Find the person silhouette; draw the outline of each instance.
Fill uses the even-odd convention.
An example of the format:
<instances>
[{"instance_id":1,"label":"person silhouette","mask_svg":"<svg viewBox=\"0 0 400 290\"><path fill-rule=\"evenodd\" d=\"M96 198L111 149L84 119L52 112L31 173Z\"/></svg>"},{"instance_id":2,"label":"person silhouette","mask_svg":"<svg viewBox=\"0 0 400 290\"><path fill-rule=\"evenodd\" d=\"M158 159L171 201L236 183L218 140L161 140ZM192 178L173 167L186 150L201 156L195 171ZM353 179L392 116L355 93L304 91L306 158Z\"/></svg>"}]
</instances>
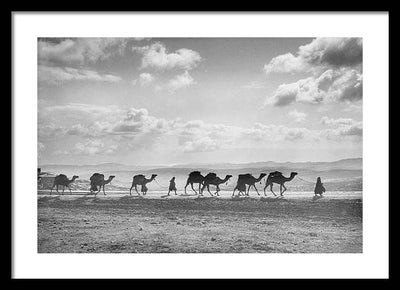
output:
<instances>
[{"instance_id":1,"label":"person silhouette","mask_svg":"<svg viewBox=\"0 0 400 290\"><path fill-rule=\"evenodd\" d=\"M173 178L169 181L169 183L170 181L168 194L169 196L171 191L175 191L175 195L177 195L177 191L175 183L175 177L171 177Z\"/></svg>"},{"instance_id":2,"label":"person silhouette","mask_svg":"<svg viewBox=\"0 0 400 290\"><path fill-rule=\"evenodd\" d=\"M143 184L141 187L141 189L142 195L146 195L148 190L148 186L147 188L146 184Z\"/></svg>"},{"instance_id":3,"label":"person silhouette","mask_svg":"<svg viewBox=\"0 0 400 290\"><path fill-rule=\"evenodd\" d=\"M326 191L324 187L320 177L318 177L317 180L314 191L316 197L318 195L322 196L322 194Z\"/></svg>"}]
</instances>

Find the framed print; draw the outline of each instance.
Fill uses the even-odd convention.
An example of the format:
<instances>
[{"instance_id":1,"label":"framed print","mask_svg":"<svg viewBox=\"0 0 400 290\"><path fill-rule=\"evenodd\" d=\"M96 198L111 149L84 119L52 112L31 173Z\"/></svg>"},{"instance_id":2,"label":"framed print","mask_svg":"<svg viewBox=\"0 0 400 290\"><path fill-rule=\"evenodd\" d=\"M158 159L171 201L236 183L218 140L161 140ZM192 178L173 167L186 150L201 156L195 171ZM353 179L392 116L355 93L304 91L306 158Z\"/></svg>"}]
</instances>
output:
<instances>
[{"instance_id":1,"label":"framed print","mask_svg":"<svg viewBox=\"0 0 400 290\"><path fill-rule=\"evenodd\" d=\"M385 278L388 274L388 184L375 180L387 180L388 171L388 13L140 13L13 13L13 80L15 165L13 199L14 277L46 278Z\"/></svg>"}]
</instances>

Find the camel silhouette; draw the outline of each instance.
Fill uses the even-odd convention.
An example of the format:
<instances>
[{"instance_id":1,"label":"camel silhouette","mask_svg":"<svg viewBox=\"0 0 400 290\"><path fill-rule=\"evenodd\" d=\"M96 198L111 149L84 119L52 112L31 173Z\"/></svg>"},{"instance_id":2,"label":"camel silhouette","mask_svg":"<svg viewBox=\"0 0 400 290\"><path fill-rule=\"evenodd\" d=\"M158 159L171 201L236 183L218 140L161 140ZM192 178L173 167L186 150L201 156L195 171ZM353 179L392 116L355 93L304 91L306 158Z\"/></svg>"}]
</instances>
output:
<instances>
[{"instance_id":1,"label":"camel silhouette","mask_svg":"<svg viewBox=\"0 0 400 290\"><path fill-rule=\"evenodd\" d=\"M51 189L50 196L52 193L52 191L56 185L56 190L58 194L59 192L58 190L59 186L62 186L63 188L62 194L64 194L65 187L67 187L70 191L71 194L71 188L68 186L76 179L80 177L76 175L74 175L70 181L65 174L59 174L54 178L54 182L52 187Z\"/></svg>"},{"instance_id":2,"label":"camel silhouette","mask_svg":"<svg viewBox=\"0 0 400 290\"><path fill-rule=\"evenodd\" d=\"M91 194L96 191L95 196L100 192L101 188L103 188L103 194L106 195L105 190L105 184L107 184L111 182L115 176L111 175L109 177L106 181L104 178L104 174L96 173L94 173L90 178L91 183L90 194ZM98 191L97 190L97 186L99 186Z\"/></svg>"},{"instance_id":3,"label":"camel silhouette","mask_svg":"<svg viewBox=\"0 0 400 290\"><path fill-rule=\"evenodd\" d=\"M249 196L249 192L251 187L253 186L256 191L258 195L260 195L255 185L255 183L260 182L262 178L264 178L267 174L262 172L258 178L256 178L250 174L239 174L237 184L234 189L232 196L234 196L235 191L238 190L239 190L239 195L243 188L243 185L249 185L246 195Z\"/></svg>"},{"instance_id":4,"label":"camel silhouette","mask_svg":"<svg viewBox=\"0 0 400 290\"><path fill-rule=\"evenodd\" d=\"M146 184L152 181L156 178L157 175L153 173L150 179L147 179L144 175L140 174L139 175L135 175L133 178L132 185L130 189L130 196L133 187L139 196L140 194L137 189L137 185L141 185L142 186L142 191L143 195L146 195L147 191L147 189ZM143 184L145 187L143 188ZM143 191L143 190L144 189L146 190Z\"/></svg>"},{"instance_id":5,"label":"camel silhouette","mask_svg":"<svg viewBox=\"0 0 400 290\"><path fill-rule=\"evenodd\" d=\"M242 192L244 196L245 194L246 196L246 184L244 183L239 183L241 184L237 184L235 188L235 190L238 190L239 191L238 196L239 196L243 195L241 194ZM232 196L233 198L233 195Z\"/></svg>"},{"instance_id":6,"label":"camel silhouette","mask_svg":"<svg viewBox=\"0 0 400 290\"><path fill-rule=\"evenodd\" d=\"M200 193L201 195L206 187L211 196L213 196L213 195L210 191L209 185L215 185L216 187L216 192L213 194L217 194L215 195L219 196L219 193L218 193L220 190L219 185L224 183L228 181L232 176L233 175L225 175L227 176L223 179L219 178L215 173L209 173L204 177L203 186L201 189Z\"/></svg>"},{"instance_id":7,"label":"camel silhouette","mask_svg":"<svg viewBox=\"0 0 400 290\"><path fill-rule=\"evenodd\" d=\"M199 192L201 195L201 186L204 181L204 176L202 176L200 171L194 171L190 173L185 186L184 188L185 194L187 194L186 191L187 186L190 184L193 191L197 194L198 194L194 188L193 187L194 182L199 184Z\"/></svg>"},{"instance_id":8,"label":"camel silhouette","mask_svg":"<svg viewBox=\"0 0 400 290\"><path fill-rule=\"evenodd\" d=\"M280 196L283 196L283 194L287 189L284 184L284 183L292 180L298 173L296 172L291 172L290 177L284 177L281 172L277 171L273 172L272 172L268 175L266 183L264 189L264 194L266 197L266 190L269 185L270 187L270 191L276 196L272 188L273 187L273 183L279 184L280 186ZM284 190L282 192L282 188L283 186Z\"/></svg>"}]
</instances>

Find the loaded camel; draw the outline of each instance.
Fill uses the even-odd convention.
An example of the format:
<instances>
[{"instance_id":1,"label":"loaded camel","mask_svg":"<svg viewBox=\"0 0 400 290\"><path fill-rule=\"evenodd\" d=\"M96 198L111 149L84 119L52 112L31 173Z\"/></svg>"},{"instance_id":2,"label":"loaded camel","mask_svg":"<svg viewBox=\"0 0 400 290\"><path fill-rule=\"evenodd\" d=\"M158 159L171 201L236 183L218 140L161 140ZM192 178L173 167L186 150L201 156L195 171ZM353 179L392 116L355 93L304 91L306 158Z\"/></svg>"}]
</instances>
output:
<instances>
[{"instance_id":1,"label":"loaded camel","mask_svg":"<svg viewBox=\"0 0 400 290\"><path fill-rule=\"evenodd\" d=\"M251 187L253 186L256 191L258 195L260 195L255 185L256 183L261 181L261 179L265 177L268 174L262 172L258 178L256 178L250 174L239 174L239 175L236 187L234 189L232 196L234 196L235 191L238 190L239 190L239 196L243 189L243 185L249 185L246 195L249 196L249 192Z\"/></svg>"},{"instance_id":2,"label":"loaded camel","mask_svg":"<svg viewBox=\"0 0 400 290\"><path fill-rule=\"evenodd\" d=\"M291 172L290 177L284 177L281 172L277 171L273 172L272 172L268 175L266 183L264 189L264 194L266 197L266 190L268 186L270 186L270 190L276 197L276 195L272 189L273 185L273 183L276 183L280 185L280 196L283 196L283 194L287 189L284 184L284 183L292 180L298 173L296 172ZM282 188L283 186L284 190L282 192Z\"/></svg>"},{"instance_id":3,"label":"loaded camel","mask_svg":"<svg viewBox=\"0 0 400 290\"><path fill-rule=\"evenodd\" d=\"M204 176L202 176L200 171L194 171L190 173L185 186L184 188L185 192L185 194L187 194L186 189L189 184L190 184L193 191L197 194L198 194L194 188L193 185L194 183L198 183L199 185L199 192L201 195L201 186L204 181Z\"/></svg>"},{"instance_id":4,"label":"loaded camel","mask_svg":"<svg viewBox=\"0 0 400 290\"><path fill-rule=\"evenodd\" d=\"M65 174L59 174L54 178L54 182L52 187L51 189L50 196L52 193L52 191L56 185L56 189L57 193L59 193L58 189L60 185L61 186L63 187L63 190L62 194L64 194L65 187L67 187L70 191L71 194L71 188L68 186L76 179L80 177L76 175L74 175L70 181Z\"/></svg>"},{"instance_id":5,"label":"loaded camel","mask_svg":"<svg viewBox=\"0 0 400 290\"><path fill-rule=\"evenodd\" d=\"M201 195L204 190L206 187L211 196L213 196L213 195L210 191L209 187L210 185L214 185L216 186L216 190L215 194L219 197L219 193L218 193L220 190L219 185L227 182L232 176L233 175L226 175L226 176L223 180L214 173L208 173L204 178L203 182L203 186L201 189L200 193Z\"/></svg>"},{"instance_id":6,"label":"loaded camel","mask_svg":"<svg viewBox=\"0 0 400 290\"><path fill-rule=\"evenodd\" d=\"M153 173L150 179L147 179L144 175L140 174L139 175L135 175L133 178L132 185L130 189L130 194L131 196L132 188L135 188L136 191L139 196L140 194L137 189L137 185L141 185L142 187L141 191L143 195L146 195L147 191L147 189L146 184L152 181L156 178L157 175Z\"/></svg>"},{"instance_id":7,"label":"loaded camel","mask_svg":"<svg viewBox=\"0 0 400 290\"><path fill-rule=\"evenodd\" d=\"M105 184L106 184L110 183L115 176L111 175L109 177L106 181L104 178L104 174L96 173L94 173L90 178L91 183L90 194L91 194L96 191L95 195L97 195L100 191L102 187L103 189L103 194L106 195L105 190ZM98 191L97 190L97 186L99 186L99 187Z\"/></svg>"}]
</instances>

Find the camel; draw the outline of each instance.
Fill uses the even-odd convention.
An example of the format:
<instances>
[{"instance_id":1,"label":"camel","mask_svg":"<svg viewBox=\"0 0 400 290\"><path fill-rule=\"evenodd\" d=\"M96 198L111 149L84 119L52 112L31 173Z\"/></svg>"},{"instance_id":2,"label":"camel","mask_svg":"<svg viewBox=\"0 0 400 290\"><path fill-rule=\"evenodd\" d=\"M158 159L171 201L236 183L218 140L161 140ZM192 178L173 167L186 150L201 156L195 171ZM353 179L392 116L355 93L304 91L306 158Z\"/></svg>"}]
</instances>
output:
<instances>
[{"instance_id":1,"label":"camel","mask_svg":"<svg viewBox=\"0 0 400 290\"><path fill-rule=\"evenodd\" d=\"M244 183L239 183L241 184L237 184L235 188L235 190L238 190L239 192L239 196L240 196L242 192L244 196L246 193L246 184ZM233 198L233 195L232 196Z\"/></svg>"},{"instance_id":2,"label":"camel","mask_svg":"<svg viewBox=\"0 0 400 290\"><path fill-rule=\"evenodd\" d=\"M63 191L62 194L64 194L65 187L67 187L70 191L71 194L71 188L68 186L76 179L80 177L76 175L74 175L70 181L65 174L58 174L54 179L53 187L51 189L50 196L52 193L52 191L56 185L56 189L57 193L59 193L58 189L60 185L61 186L63 187Z\"/></svg>"},{"instance_id":3,"label":"camel","mask_svg":"<svg viewBox=\"0 0 400 290\"><path fill-rule=\"evenodd\" d=\"M150 179L147 179L144 175L140 174L139 175L135 175L133 178L132 185L130 189L130 196L131 194L132 188L135 188L136 191L139 196L140 194L137 189L137 185L141 185L142 186L142 190L143 195L146 195L147 191L147 189L146 184L152 181L156 178L157 175L153 173ZM143 185L145 186L143 189ZM144 189L146 190L143 190Z\"/></svg>"},{"instance_id":4,"label":"camel","mask_svg":"<svg viewBox=\"0 0 400 290\"><path fill-rule=\"evenodd\" d=\"M184 188L185 192L185 194L187 194L186 191L187 186L190 184L193 191L197 194L198 194L196 191L193 187L194 182L199 184L199 192L201 195L201 186L204 180L204 176L201 175L201 172L197 171L194 171L190 173L186 184Z\"/></svg>"},{"instance_id":5,"label":"camel","mask_svg":"<svg viewBox=\"0 0 400 290\"><path fill-rule=\"evenodd\" d=\"M103 188L103 194L106 195L105 190L105 185L111 182L115 176L111 175L109 177L106 181L104 178L104 174L94 173L90 178L91 184L90 193L94 192L97 190L97 186L99 186L99 188L97 192L96 191L95 196L100 192L101 188Z\"/></svg>"},{"instance_id":6,"label":"camel","mask_svg":"<svg viewBox=\"0 0 400 290\"><path fill-rule=\"evenodd\" d=\"M277 196L272 189L273 185L273 183L276 183L280 185L280 196L283 196L283 194L287 189L284 185L284 183L292 180L298 173L296 172L291 172L290 177L284 177L281 172L277 171L273 172L272 172L268 175L266 183L264 189L264 194L266 197L266 190L269 185L270 187L270 189L274 196ZM282 188L283 186L284 190L282 192Z\"/></svg>"},{"instance_id":7,"label":"camel","mask_svg":"<svg viewBox=\"0 0 400 290\"><path fill-rule=\"evenodd\" d=\"M227 176L223 179L219 178L215 173L209 173L204 177L203 186L201 189L200 194L202 194L202 193L206 187L211 196L213 196L213 195L210 191L209 186L211 185L215 185L216 187L216 192L213 194L217 194L215 195L219 196L219 193L218 193L220 190L219 185L224 183L228 181L232 176L233 175L225 175Z\"/></svg>"},{"instance_id":8,"label":"camel","mask_svg":"<svg viewBox=\"0 0 400 290\"><path fill-rule=\"evenodd\" d=\"M268 174L262 172L258 178L256 178L250 174L239 174L237 184L235 188L234 189L232 196L234 196L235 190L238 189L239 191L239 195L242 190L239 190L243 188L243 184L245 185L249 185L246 195L249 196L249 192L251 187L253 186L255 189L258 195L260 195L255 185L255 183L260 182L262 178L263 178Z\"/></svg>"}]
</instances>

